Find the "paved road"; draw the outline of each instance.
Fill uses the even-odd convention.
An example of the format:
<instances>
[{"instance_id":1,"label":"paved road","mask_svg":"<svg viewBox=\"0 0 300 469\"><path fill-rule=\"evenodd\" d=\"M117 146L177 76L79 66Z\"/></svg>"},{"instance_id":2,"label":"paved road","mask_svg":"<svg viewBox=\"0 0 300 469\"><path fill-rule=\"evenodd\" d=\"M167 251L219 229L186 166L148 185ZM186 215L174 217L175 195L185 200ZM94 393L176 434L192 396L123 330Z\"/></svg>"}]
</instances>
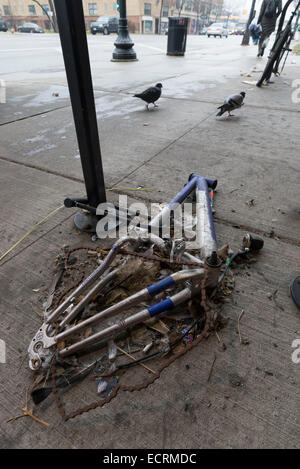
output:
<instances>
[{"instance_id":1,"label":"paved road","mask_svg":"<svg viewBox=\"0 0 300 469\"><path fill-rule=\"evenodd\" d=\"M94 80L95 89L110 88L116 90L125 83L131 86L139 79L145 80L144 64L147 59L147 70L152 57L152 68L163 67L161 77L165 77L163 70L171 66L173 75L188 73L194 69L196 58L201 59L204 66L199 68L200 75L214 79L233 71L232 66L235 60L238 69L241 65L241 59L255 56L255 48L244 49L239 47L241 37L231 37L227 39L211 38L204 36L188 36L186 59L166 57L167 41L167 36L146 36L134 35L133 38L139 62L130 67L134 72L135 80L130 72L127 76L124 72L117 80L111 80L111 73L115 70L120 72L123 68L118 64L111 64L110 60L114 46L115 35L105 36L100 35L94 36L88 35L89 52ZM0 37L0 56L1 64L0 77L7 81L7 86L15 82L20 82L29 86L34 83L35 85L47 83L65 84L64 64L58 34L47 35L16 34L4 33ZM106 78L99 82L99 75L106 71ZM222 65L222 72L220 75L220 65Z\"/></svg>"},{"instance_id":2,"label":"paved road","mask_svg":"<svg viewBox=\"0 0 300 469\"><path fill-rule=\"evenodd\" d=\"M36 72L47 73L47 70L51 70L51 73L59 72L63 64L59 36L56 34L34 35L21 33L12 35L9 33L0 33L0 55L3 65L1 68L1 75L9 76L7 75L23 72ZM218 54L235 50L237 44L241 42L241 37L230 37L227 39L211 38L209 39L205 36L189 36L187 46L187 54L191 54L199 51L211 54ZM165 54L167 46L167 37L163 36L131 35L140 61L145 56L157 54ZM93 65L102 60L110 57L114 48L113 43L116 39L116 35L112 34L108 36L98 35L94 36L88 35L88 42L91 61Z\"/></svg>"}]
</instances>

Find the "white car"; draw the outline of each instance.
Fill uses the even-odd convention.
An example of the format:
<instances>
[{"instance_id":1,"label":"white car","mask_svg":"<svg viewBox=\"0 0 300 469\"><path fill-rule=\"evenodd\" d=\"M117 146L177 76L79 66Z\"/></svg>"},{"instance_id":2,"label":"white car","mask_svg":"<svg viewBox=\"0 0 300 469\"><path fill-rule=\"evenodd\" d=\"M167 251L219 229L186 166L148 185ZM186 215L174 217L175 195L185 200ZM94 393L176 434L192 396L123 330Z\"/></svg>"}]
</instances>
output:
<instances>
[{"instance_id":1,"label":"white car","mask_svg":"<svg viewBox=\"0 0 300 469\"><path fill-rule=\"evenodd\" d=\"M215 23L208 27L207 31L207 35L208 37L212 36L216 37L219 36L220 38L224 37L228 38L228 31L227 26L221 23Z\"/></svg>"}]
</instances>

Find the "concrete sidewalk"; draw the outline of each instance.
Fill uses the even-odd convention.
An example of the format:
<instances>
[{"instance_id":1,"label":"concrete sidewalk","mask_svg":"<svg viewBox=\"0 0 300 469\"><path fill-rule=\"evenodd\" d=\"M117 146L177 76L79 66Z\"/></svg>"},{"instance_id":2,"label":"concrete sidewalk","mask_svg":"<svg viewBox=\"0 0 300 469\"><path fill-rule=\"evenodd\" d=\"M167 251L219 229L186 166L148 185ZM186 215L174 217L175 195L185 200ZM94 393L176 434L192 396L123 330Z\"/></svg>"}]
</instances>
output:
<instances>
[{"instance_id":1,"label":"concrete sidewalk","mask_svg":"<svg viewBox=\"0 0 300 469\"><path fill-rule=\"evenodd\" d=\"M134 64L111 64L92 61L101 146L107 187L148 187L151 191L128 191L115 189L107 194L110 200L116 200L120 192L147 202L167 202L183 186L191 172L220 180L215 202L218 245L228 241L234 251L238 248L245 230L264 236L265 246L254 265L237 275L235 291L223 309L230 322L221 332L221 345L214 335L170 366L152 386L140 392L120 395L107 406L63 424L54 403L37 407L34 412L52 426L48 429L28 418L6 423L24 404L25 390L33 379L27 365L27 347L41 320L39 316L55 267L55 260L63 245L73 246L90 242L90 236L76 232L72 223L73 210L63 208L37 228L0 263L1 293L0 337L7 344L7 364L0 364L0 448L299 448L300 434L299 398L300 366L291 362L292 342L300 337L300 313L289 296L289 282L300 270L299 103L292 103L293 82L300 74L299 58L289 60L283 75L271 86L260 89L242 82L255 80L263 63L255 59L252 48L240 48L234 41L219 55L211 42L204 51L195 42L185 58L168 58L157 50L165 45L148 43L148 53ZM7 113L1 116L0 136L1 222L1 255L33 225L61 204L66 196L84 194L84 187L70 105L64 76L44 83L35 74L33 82L8 83ZM146 113L142 103L132 98L132 93L160 80L164 86L159 108ZM227 95L245 89L247 94L244 107L232 118L215 119L216 108ZM69 392L67 398L74 407L94 401L97 397L91 381L87 380L84 385ZM237 332L237 318L243 308L245 312L241 328L250 345L241 346ZM208 378L215 354L217 358L209 383ZM251 78L240 77L240 72L251 72ZM51 95L59 91L57 99Z\"/></svg>"}]
</instances>

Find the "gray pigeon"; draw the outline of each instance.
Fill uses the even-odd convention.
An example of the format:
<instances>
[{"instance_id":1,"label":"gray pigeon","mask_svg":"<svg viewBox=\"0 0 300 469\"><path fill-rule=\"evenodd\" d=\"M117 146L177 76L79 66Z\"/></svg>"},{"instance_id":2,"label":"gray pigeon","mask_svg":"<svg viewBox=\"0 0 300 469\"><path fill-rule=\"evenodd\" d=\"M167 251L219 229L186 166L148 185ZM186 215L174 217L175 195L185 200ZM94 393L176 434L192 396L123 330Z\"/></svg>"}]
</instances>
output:
<instances>
[{"instance_id":1,"label":"gray pigeon","mask_svg":"<svg viewBox=\"0 0 300 469\"><path fill-rule=\"evenodd\" d=\"M151 87L142 92L143 93L136 94L133 96L141 99L147 103L146 106L149 111L149 107L148 107L150 103L153 103L156 108L158 105L154 103L160 98L161 94L162 85L161 83L157 83L154 87Z\"/></svg>"},{"instance_id":2,"label":"gray pigeon","mask_svg":"<svg viewBox=\"0 0 300 469\"><path fill-rule=\"evenodd\" d=\"M224 104L217 109L221 109L217 115L218 116L222 116L225 112L229 112L229 116L233 116L234 115L230 113L235 109L236 109L240 108L244 103L243 103L246 93L242 92L239 94L232 95L225 99Z\"/></svg>"}]
</instances>

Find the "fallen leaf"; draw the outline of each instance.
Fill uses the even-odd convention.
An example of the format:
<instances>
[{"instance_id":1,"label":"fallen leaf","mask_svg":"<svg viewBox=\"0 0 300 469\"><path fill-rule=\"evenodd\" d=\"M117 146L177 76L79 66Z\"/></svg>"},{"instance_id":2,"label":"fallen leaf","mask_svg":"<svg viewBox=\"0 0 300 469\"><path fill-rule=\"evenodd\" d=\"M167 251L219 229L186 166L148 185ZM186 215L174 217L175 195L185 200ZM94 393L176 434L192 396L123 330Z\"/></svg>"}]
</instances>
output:
<instances>
[{"instance_id":1,"label":"fallen leaf","mask_svg":"<svg viewBox=\"0 0 300 469\"><path fill-rule=\"evenodd\" d=\"M254 206L254 199L249 199L251 200L245 201L246 206L247 204L249 208L250 207Z\"/></svg>"},{"instance_id":2,"label":"fallen leaf","mask_svg":"<svg viewBox=\"0 0 300 469\"><path fill-rule=\"evenodd\" d=\"M242 83L250 85L255 85L258 83L255 81L249 81L246 80L242 81Z\"/></svg>"}]
</instances>

